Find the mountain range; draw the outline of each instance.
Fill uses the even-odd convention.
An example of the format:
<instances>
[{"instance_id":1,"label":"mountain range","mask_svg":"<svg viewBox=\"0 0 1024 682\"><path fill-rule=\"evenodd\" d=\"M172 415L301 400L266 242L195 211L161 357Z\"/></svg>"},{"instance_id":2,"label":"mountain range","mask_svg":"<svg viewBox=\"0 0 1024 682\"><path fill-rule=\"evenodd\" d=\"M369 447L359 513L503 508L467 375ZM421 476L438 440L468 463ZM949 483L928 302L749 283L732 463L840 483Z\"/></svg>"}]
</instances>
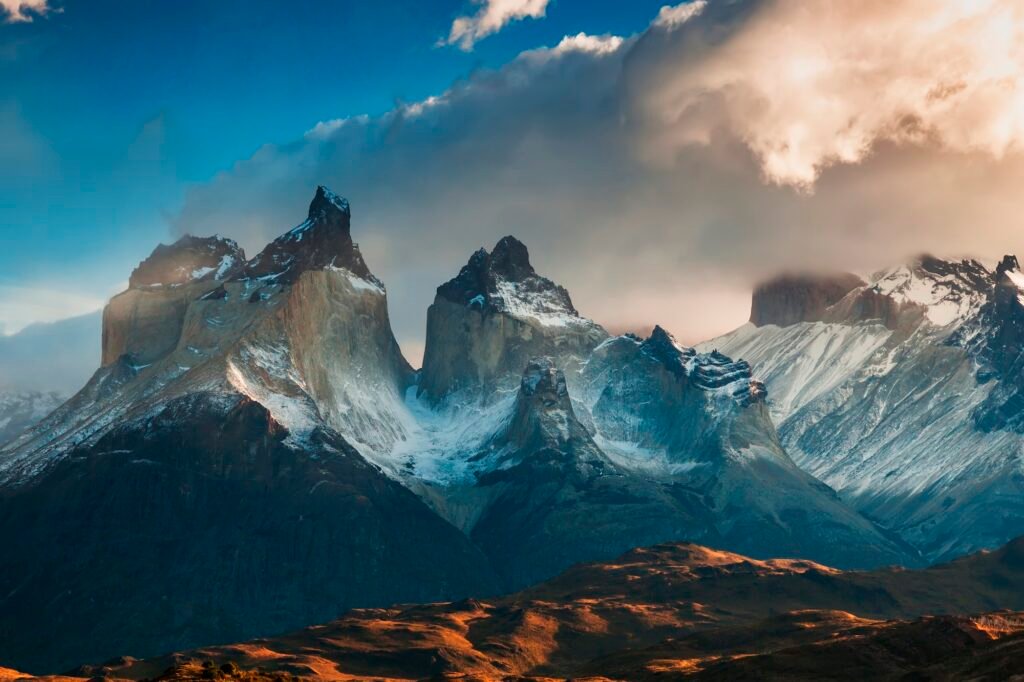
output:
<instances>
[{"instance_id":1,"label":"mountain range","mask_svg":"<svg viewBox=\"0 0 1024 682\"><path fill-rule=\"evenodd\" d=\"M68 397L81 388L98 365L100 357L101 314L97 312L51 323L33 324L15 334L0 337L0 447L5 444L60 406Z\"/></svg>"},{"instance_id":2,"label":"mountain range","mask_svg":"<svg viewBox=\"0 0 1024 682\"><path fill-rule=\"evenodd\" d=\"M1024 470L1021 410L1024 406L1021 333L1024 316L1024 277L1015 257L1007 256L992 270L975 260L948 261L925 255L908 264L881 271L865 281L852 275L784 277L760 286L754 295L750 324L704 345L747 359L770 388L769 408L784 448L800 467L832 487L853 508L899 535L928 561L940 561L1006 542L1024 530Z\"/></svg>"},{"instance_id":3,"label":"mountain range","mask_svg":"<svg viewBox=\"0 0 1024 682\"><path fill-rule=\"evenodd\" d=\"M303 221L250 258L230 238L189 236L154 250L102 312L101 366L79 392L0 450L0 544L17 549L0 557L0 662L22 670L52 672L121 655L140 657L275 634L335 618L351 609L491 596L534 586L582 562L607 561L639 547L687 540L760 559L785 555L845 570L921 565L1004 543L1020 532L1021 356L1024 276L1009 256L997 268L926 258L864 280L852 275L787 276L756 289L750 324L697 349L681 346L660 326L647 336L613 335L575 309L568 290L534 270L526 246L512 236L472 253L457 275L440 285L428 313L423 367L415 371L403 356L390 326L387 292L353 240L349 202L320 186ZM969 613L1017 605L971 601ZM799 569L813 578L834 569Z\"/></svg>"}]
</instances>

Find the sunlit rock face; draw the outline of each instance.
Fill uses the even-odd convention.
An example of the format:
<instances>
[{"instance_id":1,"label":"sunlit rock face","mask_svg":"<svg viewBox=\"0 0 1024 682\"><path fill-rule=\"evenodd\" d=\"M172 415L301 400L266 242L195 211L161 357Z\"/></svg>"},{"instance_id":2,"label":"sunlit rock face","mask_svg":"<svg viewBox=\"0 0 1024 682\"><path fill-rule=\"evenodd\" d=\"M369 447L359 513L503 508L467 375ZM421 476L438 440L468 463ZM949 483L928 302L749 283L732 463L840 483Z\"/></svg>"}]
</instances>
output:
<instances>
[{"instance_id":1,"label":"sunlit rock face","mask_svg":"<svg viewBox=\"0 0 1024 682\"><path fill-rule=\"evenodd\" d=\"M463 390L487 394L502 390L513 390L523 369L532 358L543 355L557 357L560 367L572 377L581 362L608 335L599 325L579 315L564 288L537 273L530 263L527 248L513 237L504 237L490 253L482 249L474 253L456 277L438 288L437 296L428 311L427 336L420 391L435 403Z\"/></svg>"},{"instance_id":2,"label":"sunlit rock face","mask_svg":"<svg viewBox=\"0 0 1024 682\"><path fill-rule=\"evenodd\" d=\"M760 327L748 325L703 345L749 361L768 389L768 406L786 450L800 466L837 490L844 499L896 533L932 561L978 549L997 546L1016 536L1024 523L1024 470L1019 422L1019 334L1021 278L1014 258L1008 256L993 273L976 260L946 261L927 256L878 273L826 310L820 321Z\"/></svg>"},{"instance_id":3,"label":"sunlit rock face","mask_svg":"<svg viewBox=\"0 0 1024 682\"><path fill-rule=\"evenodd\" d=\"M104 310L102 352L102 364L106 366L125 354L138 364L149 364L171 352L179 341L186 312L193 299L205 294L217 283L239 273L245 261L244 253L234 241L218 237L202 238L186 236L169 246L162 244L131 273L128 290L114 297Z\"/></svg>"}]
</instances>

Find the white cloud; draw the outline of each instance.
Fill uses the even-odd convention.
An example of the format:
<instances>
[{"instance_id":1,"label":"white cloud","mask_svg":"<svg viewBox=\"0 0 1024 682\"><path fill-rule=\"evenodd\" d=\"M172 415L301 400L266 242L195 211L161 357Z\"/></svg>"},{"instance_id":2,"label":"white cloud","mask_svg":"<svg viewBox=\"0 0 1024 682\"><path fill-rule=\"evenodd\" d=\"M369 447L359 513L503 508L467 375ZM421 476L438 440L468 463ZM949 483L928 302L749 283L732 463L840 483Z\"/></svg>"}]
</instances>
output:
<instances>
[{"instance_id":1,"label":"white cloud","mask_svg":"<svg viewBox=\"0 0 1024 682\"><path fill-rule=\"evenodd\" d=\"M688 16L679 40L661 54L649 57L673 67L659 71L647 82L642 106L651 126L650 148L655 156L673 155L686 145L705 142L723 125L740 138L758 158L768 181L810 189L825 167L860 162L881 142L936 144L957 152L979 151L1000 157L1024 141L1024 6L1014 0L860 0L851 3L828 0L768 0L760 2L710 4L697 21ZM684 5L659 14L659 21L677 11L695 7ZM742 21L734 21L738 4Z\"/></svg>"},{"instance_id":2,"label":"white cloud","mask_svg":"<svg viewBox=\"0 0 1024 682\"><path fill-rule=\"evenodd\" d=\"M707 0L693 0L674 6L663 6L660 10L656 18L653 23L654 26L670 29L675 29L701 13L707 7Z\"/></svg>"},{"instance_id":3,"label":"white cloud","mask_svg":"<svg viewBox=\"0 0 1024 682\"><path fill-rule=\"evenodd\" d=\"M52 10L48 5L48 0L0 0L0 16L2 16L5 22L11 23L18 22L31 22L33 19L33 14L43 15Z\"/></svg>"},{"instance_id":4,"label":"white cloud","mask_svg":"<svg viewBox=\"0 0 1024 682\"><path fill-rule=\"evenodd\" d=\"M582 32L572 36L565 36L553 50L554 54L563 54L569 52L583 52L598 55L610 54L618 50L623 45L623 38L618 36L610 35L599 36L589 35Z\"/></svg>"},{"instance_id":5,"label":"white cloud","mask_svg":"<svg viewBox=\"0 0 1024 682\"><path fill-rule=\"evenodd\" d=\"M471 50L475 43L485 37L499 31L510 22L527 18L544 18L549 0L475 0L481 6L476 13L470 16L461 16L455 19L451 27L448 38L443 43L451 45L457 45L464 50Z\"/></svg>"}]
</instances>

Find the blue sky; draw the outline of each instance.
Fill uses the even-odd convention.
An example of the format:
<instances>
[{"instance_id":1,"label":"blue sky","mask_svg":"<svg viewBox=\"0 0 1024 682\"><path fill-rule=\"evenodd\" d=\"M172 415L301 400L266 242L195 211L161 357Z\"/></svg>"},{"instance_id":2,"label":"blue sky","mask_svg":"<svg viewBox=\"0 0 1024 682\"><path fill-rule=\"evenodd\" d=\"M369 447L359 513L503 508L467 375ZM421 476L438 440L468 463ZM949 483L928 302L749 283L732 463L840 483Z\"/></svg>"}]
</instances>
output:
<instances>
[{"instance_id":1,"label":"blue sky","mask_svg":"<svg viewBox=\"0 0 1024 682\"><path fill-rule=\"evenodd\" d=\"M663 3L644 0L553 0L543 20L523 19L478 42L470 52L439 44L456 16L472 13L477 7L461 0L310 1L283 2L262 0L202 2L67 0L30 22L0 23L0 248L0 287L50 288L70 293L66 305L79 307L109 295L158 241L170 239L168 218L178 212L186 186L206 182L267 143L288 143L322 120L386 112L398 101L418 101L483 68L501 66L523 50L557 43L565 34L632 34L644 29Z\"/></svg>"}]
</instances>

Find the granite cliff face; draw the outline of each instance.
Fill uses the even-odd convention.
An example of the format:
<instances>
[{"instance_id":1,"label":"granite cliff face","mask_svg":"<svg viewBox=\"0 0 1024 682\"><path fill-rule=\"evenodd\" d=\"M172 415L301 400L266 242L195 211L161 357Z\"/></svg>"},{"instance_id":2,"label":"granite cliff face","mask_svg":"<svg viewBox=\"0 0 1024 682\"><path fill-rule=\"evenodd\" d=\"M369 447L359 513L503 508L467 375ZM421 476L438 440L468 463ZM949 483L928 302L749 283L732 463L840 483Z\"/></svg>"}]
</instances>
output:
<instances>
[{"instance_id":1,"label":"granite cliff face","mask_svg":"<svg viewBox=\"0 0 1024 682\"><path fill-rule=\"evenodd\" d=\"M495 559L496 568L516 587L547 577L575 562L610 557L633 545L685 538L758 554L776 550L857 567L914 560L865 519L842 505L830 490L798 469L780 446L764 402L765 391L745 362L681 347L659 326L649 338L612 337L574 310L563 288L534 272L523 244L506 237L489 253L478 250L457 277L440 287L428 321L427 351L413 407L424 427L389 467Z\"/></svg>"},{"instance_id":2,"label":"granite cliff face","mask_svg":"<svg viewBox=\"0 0 1024 682\"><path fill-rule=\"evenodd\" d=\"M829 307L818 321L795 321L784 325L746 326L705 345L748 360L769 391L768 405L786 449L800 466L837 490L844 500L912 544L929 560L948 558L982 548L997 546L1018 534L1024 522L1024 445L1020 433L1020 333L1024 312L1020 298L1024 282L1014 257L1006 257L993 273L976 260L946 261L927 256L879 273Z\"/></svg>"},{"instance_id":3,"label":"granite cliff face","mask_svg":"<svg viewBox=\"0 0 1024 682\"><path fill-rule=\"evenodd\" d=\"M426 347L419 389L434 404L462 391L483 395L513 389L523 368L535 357L549 355L557 358L560 367L572 375L591 350L609 336L600 326L578 314L564 288L537 274L531 264L526 246L513 237L504 237L490 254L482 249L474 253L456 277L438 288L437 295L428 312Z\"/></svg>"}]
</instances>

